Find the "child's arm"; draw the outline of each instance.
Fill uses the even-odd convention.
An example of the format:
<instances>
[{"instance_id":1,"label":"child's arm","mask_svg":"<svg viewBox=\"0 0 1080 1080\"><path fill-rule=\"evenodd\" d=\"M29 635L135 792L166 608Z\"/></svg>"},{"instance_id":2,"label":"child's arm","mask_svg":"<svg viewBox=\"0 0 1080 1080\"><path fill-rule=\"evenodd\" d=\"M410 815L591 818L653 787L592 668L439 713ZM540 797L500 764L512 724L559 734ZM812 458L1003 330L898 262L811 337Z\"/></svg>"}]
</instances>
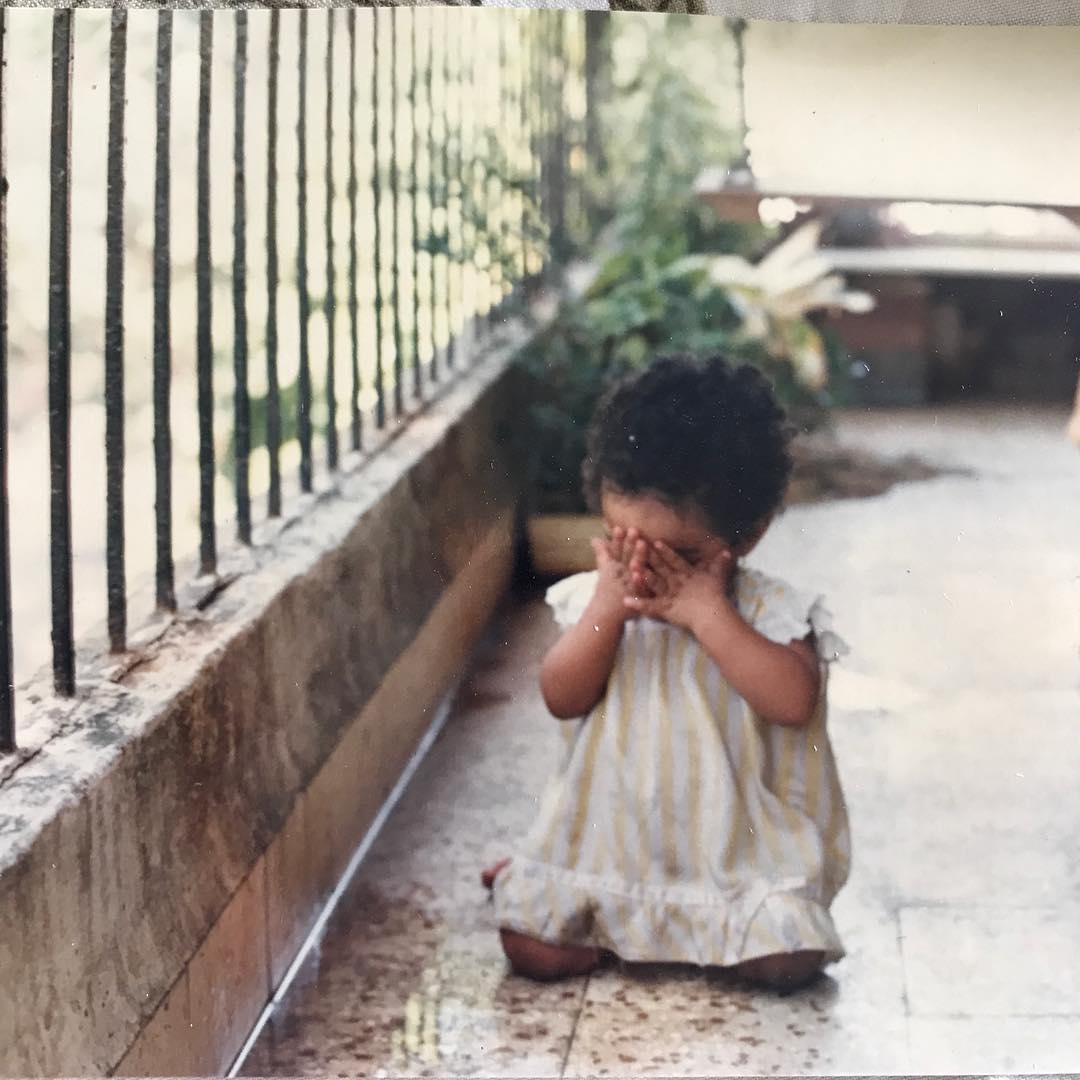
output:
<instances>
[{"instance_id":1,"label":"child's arm","mask_svg":"<svg viewBox=\"0 0 1080 1080\"><path fill-rule=\"evenodd\" d=\"M769 722L786 726L804 726L813 718L820 688L820 678L815 651L811 638L782 645L765 638L744 621L731 601L726 598L713 611L703 607L688 628L718 665L729 683L757 715Z\"/></svg>"},{"instance_id":2,"label":"child's arm","mask_svg":"<svg viewBox=\"0 0 1080 1080\"><path fill-rule=\"evenodd\" d=\"M629 586L629 578L623 555L625 536L617 529L610 542L594 541L599 573L596 592L576 625L567 631L545 656L540 673L541 692L549 711L558 719L572 719L586 715L602 696L612 670L625 623L634 614L622 603Z\"/></svg>"},{"instance_id":3,"label":"child's arm","mask_svg":"<svg viewBox=\"0 0 1080 1080\"><path fill-rule=\"evenodd\" d=\"M803 726L814 716L821 680L811 637L784 645L772 641L755 631L741 616L726 587L735 563L729 552L703 568L694 568L660 542L650 551L648 582L655 595L651 600L631 596L624 603L633 610L680 625L693 634L718 665L727 681L758 715L769 722L787 726Z\"/></svg>"}]
</instances>

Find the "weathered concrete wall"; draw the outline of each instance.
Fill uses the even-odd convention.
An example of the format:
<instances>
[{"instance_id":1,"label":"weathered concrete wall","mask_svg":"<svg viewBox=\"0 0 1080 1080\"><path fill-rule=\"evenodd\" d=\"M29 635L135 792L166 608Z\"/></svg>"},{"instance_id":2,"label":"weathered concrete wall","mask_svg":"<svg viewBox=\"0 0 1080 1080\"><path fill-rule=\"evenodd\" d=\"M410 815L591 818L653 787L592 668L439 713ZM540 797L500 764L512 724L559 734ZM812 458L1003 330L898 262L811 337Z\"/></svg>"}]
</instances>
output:
<instances>
[{"instance_id":1,"label":"weathered concrete wall","mask_svg":"<svg viewBox=\"0 0 1080 1080\"><path fill-rule=\"evenodd\" d=\"M503 356L483 364L343 484L342 491L295 520L205 612L177 623L122 681L97 687L78 707L83 722L55 738L0 785L0 1075L85 1075L114 1071L190 1075L224 1070L285 969L315 912L410 756L510 578L517 488L503 434L516 409L516 385Z\"/></svg>"}]
</instances>

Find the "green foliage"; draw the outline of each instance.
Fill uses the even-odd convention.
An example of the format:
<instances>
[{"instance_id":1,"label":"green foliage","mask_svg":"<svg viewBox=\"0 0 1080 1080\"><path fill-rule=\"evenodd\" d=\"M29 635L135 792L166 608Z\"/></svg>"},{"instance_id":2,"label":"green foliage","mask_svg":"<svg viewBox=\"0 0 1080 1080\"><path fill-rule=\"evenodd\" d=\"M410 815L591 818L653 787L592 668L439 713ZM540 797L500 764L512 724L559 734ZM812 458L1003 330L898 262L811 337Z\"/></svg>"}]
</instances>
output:
<instances>
[{"instance_id":1,"label":"green foliage","mask_svg":"<svg viewBox=\"0 0 1080 1080\"><path fill-rule=\"evenodd\" d=\"M519 363L533 382L529 471L534 509L547 512L583 511L580 477L587 427L601 394L615 380L666 353L723 353L736 362L754 363L770 376L779 396L797 423L806 428L821 422L837 388L816 395L797 381L790 365L740 334L741 320L725 289L709 278L709 257L721 252L748 255L761 246L766 231L722 221L692 190L703 168L730 157L731 139L718 120L718 104L696 82L686 58L701 45L690 37L716 35L715 21L673 17L635 27L631 16L628 33L640 33L638 68L618 92L620 104L605 113L606 133L612 148L608 196L613 202L600 268L585 296L566 302L552 325L526 350ZM838 376L846 366L841 348L829 341L829 366Z\"/></svg>"},{"instance_id":2,"label":"green foliage","mask_svg":"<svg viewBox=\"0 0 1080 1080\"><path fill-rule=\"evenodd\" d=\"M291 442L299 437L298 422L299 383L297 378L279 388L279 405L281 446ZM268 446L268 431L269 397L263 393L250 396L250 445L252 450ZM221 473L230 478L234 475L236 466L236 448L235 431L230 427L228 440L219 459L218 468Z\"/></svg>"},{"instance_id":3,"label":"green foliage","mask_svg":"<svg viewBox=\"0 0 1080 1080\"><path fill-rule=\"evenodd\" d=\"M707 219L699 214L688 214L683 192L690 192L703 169L731 160L737 152L737 142L729 129L734 98L734 54L730 35L723 20L678 16L627 15L613 21L612 55L614 84L610 100L601 110L608 171L605 195L617 213L618 226L628 243L634 236L672 238L680 227L701 228ZM691 239L688 250L705 250ZM736 239L739 230L728 230L730 240ZM715 228L720 224L712 217L710 224Z\"/></svg>"},{"instance_id":4,"label":"green foliage","mask_svg":"<svg viewBox=\"0 0 1080 1080\"><path fill-rule=\"evenodd\" d=\"M709 280L707 255L684 251L699 209L690 198L684 200L683 230L672 214L673 235L650 237L651 242L618 248L604 261L585 296L566 303L553 324L531 344L519 361L534 382L535 402L531 415L533 492L542 510L572 512L583 508L579 489L586 428L600 396L612 381L651 362L656 356L673 352L704 354L721 351L735 359L754 363L770 371L787 367L770 358L760 347L739 339L740 320L725 291ZM792 385L787 396L794 399L798 389Z\"/></svg>"}]
</instances>

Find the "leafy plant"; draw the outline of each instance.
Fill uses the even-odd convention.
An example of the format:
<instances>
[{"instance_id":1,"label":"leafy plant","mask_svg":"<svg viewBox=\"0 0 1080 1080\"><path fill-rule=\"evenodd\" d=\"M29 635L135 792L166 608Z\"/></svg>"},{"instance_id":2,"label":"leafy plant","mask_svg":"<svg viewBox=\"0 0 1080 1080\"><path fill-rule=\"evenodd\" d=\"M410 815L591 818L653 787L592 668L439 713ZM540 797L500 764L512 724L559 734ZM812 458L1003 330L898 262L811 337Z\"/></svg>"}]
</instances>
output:
<instances>
[{"instance_id":1,"label":"leafy plant","mask_svg":"<svg viewBox=\"0 0 1080 1080\"><path fill-rule=\"evenodd\" d=\"M766 229L724 222L694 193L694 183L704 168L731 156L734 146L718 115L717 101L700 84L688 59L722 24L673 16L663 19L628 15L627 34L638 61L615 93L619 104L605 111L612 183L606 191L613 206L599 270L584 296L566 302L552 325L525 351L519 362L533 383L530 448L531 497L538 512L577 512L584 509L579 480L587 427L600 396L612 381L666 353L723 353L735 361L755 364L770 376L778 395L798 423L807 428L821 422L833 401L844 366L844 354L833 337L819 331L806 316L810 307L792 308L788 294L772 308L767 288L754 293L754 269L749 257L769 239ZM812 379L793 360L812 348L819 361ZM714 64L723 40L705 42L701 62ZM736 265L748 282L741 291L730 285ZM756 332L755 314L771 332Z\"/></svg>"},{"instance_id":2,"label":"leafy plant","mask_svg":"<svg viewBox=\"0 0 1080 1080\"><path fill-rule=\"evenodd\" d=\"M808 398L798 382L785 379L787 363L772 356L760 341L745 336L741 316L728 291L711 278L711 255L686 250L701 211L691 195L682 199L682 226L673 214L668 217L672 233L654 235L646 242L616 249L603 263L584 296L566 303L556 319L528 348L518 361L533 381L534 405L531 412L532 492L540 510L551 512L576 512L584 509L580 493L580 467L584 456L586 428L600 396L612 381L651 362L659 354L677 352L704 354L721 351L733 359L756 364L774 375L780 394L791 403Z\"/></svg>"},{"instance_id":3,"label":"leafy plant","mask_svg":"<svg viewBox=\"0 0 1080 1080\"><path fill-rule=\"evenodd\" d=\"M817 251L821 233L821 220L813 220L796 229L756 264L736 255L722 255L711 261L710 274L713 281L725 287L741 316L743 337L760 342L771 356L788 362L798 382L815 392L825 389L830 377L828 347L824 334L811 322L811 316L824 309L841 310L859 313L871 310L875 302L869 294L849 289L842 276L830 273Z\"/></svg>"}]
</instances>

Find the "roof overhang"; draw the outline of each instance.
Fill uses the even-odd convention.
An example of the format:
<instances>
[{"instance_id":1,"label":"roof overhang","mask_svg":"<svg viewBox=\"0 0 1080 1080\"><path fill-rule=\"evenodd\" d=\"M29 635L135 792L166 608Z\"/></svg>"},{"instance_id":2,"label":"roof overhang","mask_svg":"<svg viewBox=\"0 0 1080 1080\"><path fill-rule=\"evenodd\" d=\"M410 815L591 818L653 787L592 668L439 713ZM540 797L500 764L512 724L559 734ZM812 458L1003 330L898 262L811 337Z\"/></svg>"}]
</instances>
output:
<instances>
[{"instance_id":1,"label":"roof overhang","mask_svg":"<svg viewBox=\"0 0 1080 1080\"><path fill-rule=\"evenodd\" d=\"M712 206L724 219L740 222L758 222L760 204L766 199L786 199L811 212L825 212L847 208L880 209L898 203L928 203L938 205L995 206L1014 206L1037 210L1050 210L1061 214L1075 224L1080 225L1080 204L1067 205L1009 198L973 198L969 196L900 192L884 194L870 194L832 189L813 189L802 185L777 183L730 184L727 169L713 168L702 173L695 185L695 193Z\"/></svg>"},{"instance_id":2,"label":"roof overhang","mask_svg":"<svg viewBox=\"0 0 1080 1080\"><path fill-rule=\"evenodd\" d=\"M832 272L850 275L947 277L986 277L1020 279L1080 280L1080 251L1013 249L994 247L958 247L912 246L888 248L823 248L818 253Z\"/></svg>"},{"instance_id":3,"label":"roof overhang","mask_svg":"<svg viewBox=\"0 0 1080 1080\"><path fill-rule=\"evenodd\" d=\"M1080 25L1080 10L1074 0L705 0L707 15L751 20L795 22L921 25L1057 26Z\"/></svg>"}]
</instances>

